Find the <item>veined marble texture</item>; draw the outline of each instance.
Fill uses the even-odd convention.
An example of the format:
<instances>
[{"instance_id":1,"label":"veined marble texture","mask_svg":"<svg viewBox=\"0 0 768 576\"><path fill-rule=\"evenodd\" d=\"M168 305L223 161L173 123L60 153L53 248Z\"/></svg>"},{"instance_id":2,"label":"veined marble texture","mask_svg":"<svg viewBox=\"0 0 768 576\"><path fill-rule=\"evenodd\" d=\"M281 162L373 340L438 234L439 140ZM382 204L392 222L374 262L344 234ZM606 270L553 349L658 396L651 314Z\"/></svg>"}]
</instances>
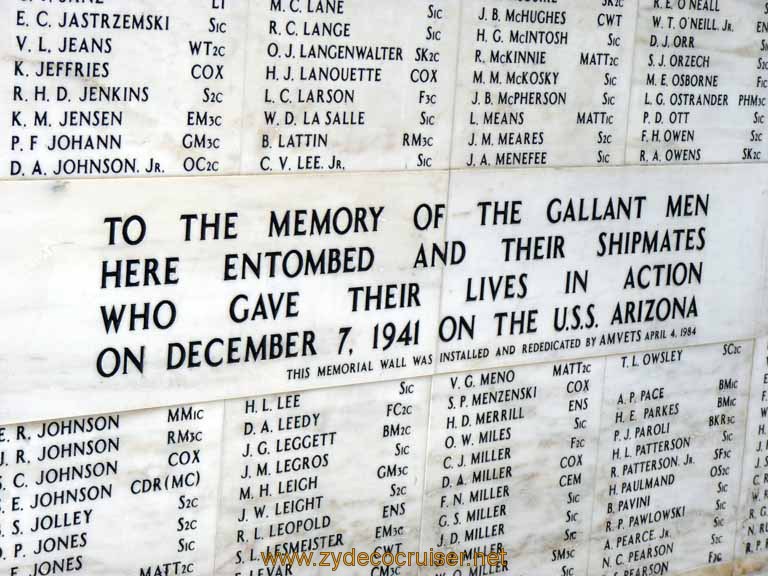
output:
<instances>
[{"instance_id":1,"label":"veined marble texture","mask_svg":"<svg viewBox=\"0 0 768 576\"><path fill-rule=\"evenodd\" d=\"M764 3L747 0L704 2L655 2L651 0L639 0L628 132L626 162L630 164L745 162L765 161L767 151L763 134L768 86L766 51L768 44L767 12Z\"/></svg>"},{"instance_id":2,"label":"veined marble texture","mask_svg":"<svg viewBox=\"0 0 768 576\"><path fill-rule=\"evenodd\" d=\"M627 123L637 2L602 3L598 2L546 3L535 6L498 0L464 0L462 4L461 39L458 62L451 168L511 168L553 166L598 166L624 163Z\"/></svg>"},{"instance_id":3,"label":"veined marble texture","mask_svg":"<svg viewBox=\"0 0 768 576\"><path fill-rule=\"evenodd\" d=\"M2 333L2 422L174 404L181 400L212 400L320 386L325 382L379 381L383 378L432 374L442 268L432 262L433 247L442 248L448 174L426 172L399 176L358 174L349 176L152 180L3 183L16 200L2 209L0 228L1 241L30 249L15 251L6 259L1 312L6 328ZM106 190L121 189L126 202L118 206ZM28 401L33 387L44 397L54 402Z\"/></svg>"},{"instance_id":4,"label":"veined marble texture","mask_svg":"<svg viewBox=\"0 0 768 576\"><path fill-rule=\"evenodd\" d=\"M599 432L600 406L605 368L605 359L484 370L434 376L430 417L430 436L422 527L422 546L471 554L507 550L510 574L587 573L590 523ZM442 569L434 567L422 573L437 574Z\"/></svg>"},{"instance_id":5,"label":"veined marble texture","mask_svg":"<svg viewBox=\"0 0 768 576\"><path fill-rule=\"evenodd\" d=\"M320 566L269 567L263 554L282 552L329 552L463 552L469 555L504 551L512 574L631 574L637 571L703 575L759 574L765 560L761 534L762 484L759 410L762 381L750 380L754 352L755 375L763 376L764 338L756 349L747 341L337 387L0 427L0 543L0 566L7 574L159 574L181 572L217 575L255 572L317 571ZM403 568L405 574L441 573L440 566ZM455 571L471 575L479 569L466 564ZM360 567L342 567L342 573L360 573Z\"/></svg>"},{"instance_id":6,"label":"veined marble texture","mask_svg":"<svg viewBox=\"0 0 768 576\"><path fill-rule=\"evenodd\" d=\"M739 520L737 536L736 557L737 564L735 574L765 573L768 554L766 548L766 518L768 514L765 501L768 496L765 487L768 477L765 470L768 465L765 454L766 450L766 418L768 414L765 407L768 396L766 389L768 382L768 339L759 337L755 344L755 355L753 365L752 384L750 390L747 427L745 443Z\"/></svg>"},{"instance_id":7,"label":"veined marble texture","mask_svg":"<svg viewBox=\"0 0 768 576\"><path fill-rule=\"evenodd\" d=\"M429 403L430 377L227 401L223 441L223 469L238 472L221 477L215 575L271 569L261 554L280 552L321 550L337 552L414 551L418 549ZM319 568L293 566L294 573L315 573ZM360 567L340 567L341 574L359 574Z\"/></svg>"},{"instance_id":8,"label":"veined marble texture","mask_svg":"<svg viewBox=\"0 0 768 576\"><path fill-rule=\"evenodd\" d=\"M6 0L0 25L0 136L0 574L14 576L285 576L317 574L348 553L454 552L469 555L463 566L338 567L342 574L377 576L734 576L768 574L768 249L768 174L764 128L768 111L768 2L753 0L629 0L518 2L495 0L258 0L82 1ZM271 566L263 553L317 553L309 565ZM507 566L472 566L471 555L503 552Z\"/></svg>"},{"instance_id":9,"label":"veined marble texture","mask_svg":"<svg viewBox=\"0 0 768 576\"><path fill-rule=\"evenodd\" d=\"M365 2L285 2L251 2L249 8L249 29L246 68L242 162L243 173L314 171L358 171L363 170L448 169L449 163L460 5L456 0Z\"/></svg>"},{"instance_id":10,"label":"veined marble texture","mask_svg":"<svg viewBox=\"0 0 768 576\"><path fill-rule=\"evenodd\" d=\"M747 339L763 332L763 277L764 225L761 221L765 197L765 180L760 168L754 167L754 189L733 184L748 167L715 166L694 168L565 170L543 171L464 171L452 173L446 240L467 245L465 259L444 269L438 372L667 347L732 338Z\"/></svg>"},{"instance_id":11,"label":"veined marble texture","mask_svg":"<svg viewBox=\"0 0 768 576\"><path fill-rule=\"evenodd\" d=\"M242 112L248 5L241 0L215 0L204 2L134 0L108 3L12 2L3 5L0 74L9 80L0 87L0 109L6 122L8 144L0 149L3 176L17 178L118 177L238 173L240 166Z\"/></svg>"},{"instance_id":12,"label":"veined marble texture","mask_svg":"<svg viewBox=\"0 0 768 576\"><path fill-rule=\"evenodd\" d=\"M754 338L764 327L765 167L735 167L576 169L452 173L438 172L147 180L2 182L5 205L0 212L0 241L8 247L0 305L3 317L0 422L13 422L204 401L352 383L454 371Z\"/></svg>"},{"instance_id":13,"label":"veined marble texture","mask_svg":"<svg viewBox=\"0 0 768 576\"><path fill-rule=\"evenodd\" d=\"M633 569L653 571L666 567L670 573L681 573L718 564L733 565L734 558L741 465L753 347L750 341L656 352L634 353L609 358L606 369L601 422L601 441L598 458L590 565L590 571Z\"/></svg>"},{"instance_id":14,"label":"veined marble texture","mask_svg":"<svg viewBox=\"0 0 768 576\"><path fill-rule=\"evenodd\" d=\"M0 501L0 569L4 574L33 575L74 573L116 575L174 573L212 574L221 449L222 404L209 403L135 412L106 414L3 427L0 454L2 461Z\"/></svg>"},{"instance_id":15,"label":"veined marble texture","mask_svg":"<svg viewBox=\"0 0 768 576\"><path fill-rule=\"evenodd\" d=\"M763 3L755 0L725 0L508 3L500 0L392 0L381 4L356 0L211 0L207 2L65 2L43 3L9 0L1 25L0 72L8 81L0 85L0 116L6 118L7 136L0 150L0 176L7 178L77 178L183 176L311 172L380 171L653 164L765 162L768 85L768 21Z\"/></svg>"}]
</instances>

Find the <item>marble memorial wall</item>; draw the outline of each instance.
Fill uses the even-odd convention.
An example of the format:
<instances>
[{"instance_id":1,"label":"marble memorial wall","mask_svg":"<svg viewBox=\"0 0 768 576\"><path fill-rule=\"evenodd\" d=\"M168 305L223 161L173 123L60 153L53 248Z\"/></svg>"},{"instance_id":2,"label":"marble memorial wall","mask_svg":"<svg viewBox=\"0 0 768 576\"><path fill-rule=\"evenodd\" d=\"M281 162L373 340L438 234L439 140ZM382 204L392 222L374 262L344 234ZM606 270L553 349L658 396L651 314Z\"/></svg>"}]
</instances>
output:
<instances>
[{"instance_id":1,"label":"marble memorial wall","mask_svg":"<svg viewBox=\"0 0 768 576\"><path fill-rule=\"evenodd\" d=\"M768 575L768 170L765 131L768 91L768 3L761 0L387 0L4 0L0 25L0 400L0 574L12 576L304 576L322 571L375 576L545 576ZM506 553L506 566L271 566L264 553L370 553L423 552Z\"/></svg>"}]
</instances>

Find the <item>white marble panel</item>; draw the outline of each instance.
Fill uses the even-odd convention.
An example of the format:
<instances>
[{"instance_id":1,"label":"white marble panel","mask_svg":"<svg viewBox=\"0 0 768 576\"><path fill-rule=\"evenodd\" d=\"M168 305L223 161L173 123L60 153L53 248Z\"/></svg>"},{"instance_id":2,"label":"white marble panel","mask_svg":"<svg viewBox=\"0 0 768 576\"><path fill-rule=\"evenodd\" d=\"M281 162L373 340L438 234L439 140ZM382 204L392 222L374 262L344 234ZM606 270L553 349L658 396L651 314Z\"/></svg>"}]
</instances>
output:
<instances>
[{"instance_id":1,"label":"white marble panel","mask_svg":"<svg viewBox=\"0 0 768 576\"><path fill-rule=\"evenodd\" d=\"M386 2L369 2L362 0L277 0L273 2L250 2L250 8L243 137L243 172L261 172L432 169L448 168L456 62L457 34L460 3L456 0L390 0Z\"/></svg>"},{"instance_id":2,"label":"white marble panel","mask_svg":"<svg viewBox=\"0 0 768 576\"><path fill-rule=\"evenodd\" d=\"M227 401L226 408L222 480L215 575L286 573L305 575L331 570L321 565L320 550L340 555L350 551L373 553L418 551L430 381L429 377ZM261 555L292 552L314 553L313 565L271 568ZM373 567L340 567L338 574L378 573ZM416 574L415 568L401 569L401 574Z\"/></svg>"},{"instance_id":3,"label":"white marble panel","mask_svg":"<svg viewBox=\"0 0 768 576\"><path fill-rule=\"evenodd\" d=\"M422 529L422 548L463 554L470 565L476 554L506 551L507 570L464 566L458 571L464 575L496 573L586 576L601 398L605 359L590 360L434 376L433 384L427 476ZM443 570L435 566L422 570L422 574L439 574Z\"/></svg>"},{"instance_id":4,"label":"white marble panel","mask_svg":"<svg viewBox=\"0 0 768 576\"><path fill-rule=\"evenodd\" d=\"M696 570L700 573L730 574L733 560L751 362L753 347L751 340L696 347L630 354L608 358L604 385L590 556L590 574L636 573L675 574Z\"/></svg>"},{"instance_id":5,"label":"white marble panel","mask_svg":"<svg viewBox=\"0 0 768 576\"><path fill-rule=\"evenodd\" d=\"M765 127L768 110L768 17L764 2L749 0L711 0L686 2L639 0L626 159L627 164L750 162L765 161L767 153Z\"/></svg>"},{"instance_id":6,"label":"white marble panel","mask_svg":"<svg viewBox=\"0 0 768 576\"><path fill-rule=\"evenodd\" d=\"M110 576L134 576L138 574L211 574L213 568L223 404L205 404L0 427L0 457L2 461L0 483L0 572L9 575L42 576L71 573Z\"/></svg>"},{"instance_id":7,"label":"white marble panel","mask_svg":"<svg viewBox=\"0 0 768 576\"><path fill-rule=\"evenodd\" d=\"M240 171L240 138L248 0L172 0L160 3L149 0L125 0L114 2L25 2L11 0L3 3L0 24L0 114L6 127L0 152L0 176L19 178L56 178L222 174Z\"/></svg>"},{"instance_id":8,"label":"white marble panel","mask_svg":"<svg viewBox=\"0 0 768 576\"><path fill-rule=\"evenodd\" d=\"M423 172L416 174L175 179L1 183L3 207L0 211L0 244L15 249L5 252L0 304L4 327L0 334L1 423L233 397L433 373L441 270L422 257L443 239L447 173Z\"/></svg>"},{"instance_id":9,"label":"white marble panel","mask_svg":"<svg viewBox=\"0 0 768 576\"><path fill-rule=\"evenodd\" d=\"M451 164L453 168L600 165L621 164L624 160L627 107L629 100L632 51L637 2L507 2L500 0L463 0L462 5L461 35Z\"/></svg>"},{"instance_id":10,"label":"white marble panel","mask_svg":"<svg viewBox=\"0 0 768 576\"><path fill-rule=\"evenodd\" d=\"M768 338L763 337L756 340L751 385L749 391L749 408L740 496L740 511L738 522L735 574L739 575L765 572L768 568L768 509L766 505L768 498L768 445L766 441L768 437Z\"/></svg>"},{"instance_id":11,"label":"white marble panel","mask_svg":"<svg viewBox=\"0 0 768 576\"><path fill-rule=\"evenodd\" d=\"M764 287L763 266L767 168L762 166L702 167L567 169L452 173L447 234L448 242L464 244L457 258L446 267L442 291L438 371L527 363L558 358L570 358L754 337L764 314L761 309Z\"/></svg>"}]
</instances>

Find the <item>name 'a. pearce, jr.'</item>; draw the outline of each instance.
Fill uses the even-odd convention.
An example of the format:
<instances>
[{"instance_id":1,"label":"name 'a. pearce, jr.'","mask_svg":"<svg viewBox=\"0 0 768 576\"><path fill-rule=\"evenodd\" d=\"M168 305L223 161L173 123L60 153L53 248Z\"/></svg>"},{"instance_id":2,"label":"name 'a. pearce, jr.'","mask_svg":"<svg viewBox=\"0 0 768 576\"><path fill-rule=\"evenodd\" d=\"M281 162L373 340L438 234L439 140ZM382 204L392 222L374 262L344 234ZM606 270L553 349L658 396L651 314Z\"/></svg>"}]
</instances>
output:
<instances>
[{"instance_id":1,"label":"name 'a. pearce, jr.'","mask_svg":"<svg viewBox=\"0 0 768 576\"><path fill-rule=\"evenodd\" d=\"M274 210L270 211L269 237L297 236L344 235L371 232L378 232L381 217L384 211L385 206L357 207L342 206L337 208L313 209L291 209L283 211Z\"/></svg>"}]
</instances>

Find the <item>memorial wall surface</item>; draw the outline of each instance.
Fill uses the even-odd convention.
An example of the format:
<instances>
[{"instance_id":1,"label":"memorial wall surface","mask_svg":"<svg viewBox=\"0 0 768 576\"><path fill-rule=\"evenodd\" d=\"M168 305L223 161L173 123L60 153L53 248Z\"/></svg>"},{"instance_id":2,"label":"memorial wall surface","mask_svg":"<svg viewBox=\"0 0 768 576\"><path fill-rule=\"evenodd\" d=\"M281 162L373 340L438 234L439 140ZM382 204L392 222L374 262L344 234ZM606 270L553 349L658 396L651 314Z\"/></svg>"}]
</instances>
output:
<instances>
[{"instance_id":1,"label":"memorial wall surface","mask_svg":"<svg viewBox=\"0 0 768 576\"><path fill-rule=\"evenodd\" d=\"M768 153L764 134L768 105L768 3L761 0L387 0L4 0L0 22L0 246L0 574L12 576L303 576L322 572L374 576L649 576L768 575ZM397 566L410 553L428 554L430 560ZM503 563L476 561L481 555L503 557ZM438 555L463 554L460 566Z\"/></svg>"}]
</instances>

